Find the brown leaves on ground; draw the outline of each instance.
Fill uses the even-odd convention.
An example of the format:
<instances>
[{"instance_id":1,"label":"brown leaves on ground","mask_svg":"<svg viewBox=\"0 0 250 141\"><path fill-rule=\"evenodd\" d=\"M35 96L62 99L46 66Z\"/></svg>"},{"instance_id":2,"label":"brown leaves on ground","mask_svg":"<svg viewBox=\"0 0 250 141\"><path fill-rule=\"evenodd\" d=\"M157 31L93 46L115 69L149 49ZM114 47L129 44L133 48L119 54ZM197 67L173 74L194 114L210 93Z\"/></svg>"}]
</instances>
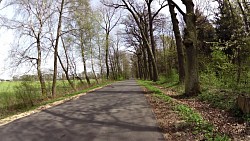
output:
<instances>
[{"instance_id":1,"label":"brown leaves on ground","mask_svg":"<svg viewBox=\"0 0 250 141\"><path fill-rule=\"evenodd\" d=\"M177 112L174 111L172 103L168 103L156 97L155 97L151 94L146 94L146 97L148 101L152 107L156 118L160 128L163 131L165 139L169 141L192 141L200 137L198 137L192 134L192 126L181 119Z\"/></svg>"},{"instance_id":2,"label":"brown leaves on ground","mask_svg":"<svg viewBox=\"0 0 250 141\"><path fill-rule=\"evenodd\" d=\"M192 108L203 116L203 118L213 124L216 130L221 133L228 135L232 139L236 141L250 141L249 131L247 131L246 121L236 117L233 117L229 112L216 108L212 107L209 103L203 102L193 98L178 97L178 98L173 100L176 102L187 105ZM147 97L154 110L155 115L159 123L161 128L164 132L167 140L198 140L202 138L196 136L198 135L193 135L191 130L187 128L183 131L177 128L176 127L177 123L182 121L176 112L172 111L173 106L169 103L164 102L160 99L148 94ZM173 98L178 95L170 89L166 89L159 87L166 95L173 97ZM191 126L188 127L192 128Z\"/></svg>"}]
</instances>

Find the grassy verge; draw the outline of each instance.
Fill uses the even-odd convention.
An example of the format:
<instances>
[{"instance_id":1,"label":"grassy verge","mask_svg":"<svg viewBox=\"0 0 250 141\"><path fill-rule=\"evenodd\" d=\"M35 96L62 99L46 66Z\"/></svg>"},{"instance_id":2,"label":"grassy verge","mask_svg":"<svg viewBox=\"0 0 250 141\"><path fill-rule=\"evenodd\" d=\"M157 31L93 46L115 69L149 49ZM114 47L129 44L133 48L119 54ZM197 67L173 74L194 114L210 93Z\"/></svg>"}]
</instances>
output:
<instances>
[{"instance_id":1,"label":"grassy verge","mask_svg":"<svg viewBox=\"0 0 250 141\"><path fill-rule=\"evenodd\" d=\"M162 91L152 85L153 83L149 81L138 81L139 84L145 87L146 87L146 89L152 93L154 97L160 98L162 100L169 103L171 102L172 103L174 107L173 110L177 111L180 116L188 123L193 126L193 131L192 129L193 134L202 134L206 140L213 141L211 140L220 141L226 141L230 140L228 136L224 135L222 135L219 133L215 131L215 129L212 124L205 120L203 118L199 113L195 111L191 108L185 105L179 103L175 101L170 97L161 92Z\"/></svg>"},{"instance_id":2,"label":"grassy verge","mask_svg":"<svg viewBox=\"0 0 250 141\"><path fill-rule=\"evenodd\" d=\"M100 84L91 86L87 88L80 91L68 94L60 95L57 97L53 99L48 99L40 101L38 101L32 105L17 105L14 107L9 108L7 107L2 107L0 113L0 119L1 119L20 113L25 112L31 110L33 110L41 106L52 103L58 101L62 100L75 96L79 94L88 92L96 88L105 86L112 83L111 81L109 82L104 82ZM11 99L11 96L10 97Z\"/></svg>"}]
</instances>

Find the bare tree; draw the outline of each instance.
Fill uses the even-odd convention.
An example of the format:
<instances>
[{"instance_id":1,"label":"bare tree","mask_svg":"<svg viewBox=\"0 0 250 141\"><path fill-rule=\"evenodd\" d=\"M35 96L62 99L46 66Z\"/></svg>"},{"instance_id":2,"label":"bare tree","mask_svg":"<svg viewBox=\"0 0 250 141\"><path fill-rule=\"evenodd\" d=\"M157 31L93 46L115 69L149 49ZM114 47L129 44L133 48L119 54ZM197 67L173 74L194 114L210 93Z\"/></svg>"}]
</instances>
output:
<instances>
[{"instance_id":1,"label":"bare tree","mask_svg":"<svg viewBox=\"0 0 250 141\"><path fill-rule=\"evenodd\" d=\"M70 85L75 92L76 90L74 83L70 80L70 78L69 73L71 65L70 60L69 52L65 44L65 42L63 36L61 36L62 45L65 57L66 65L64 65L64 62L59 54L58 55L59 62L65 74L67 80Z\"/></svg>"},{"instance_id":2,"label":"bare tree","mask_svg":"<svg viewBox=\"0 0 250 141\"><path fill-rule=\"evenodd\" d=\"M105 57L106 71L107 75L106 73L106 79L109 79L109 73L110 73L108 60L109 56L109 40L110 32L117 26L119 21L121 17L120 14L118 18L116 18L116 16L117 10L110 7L105 7L101 9L100 8L101 16L102 14L103 24L101 24L101 26L105 32Z\"/></svg>"},{"instance_id":3,"label":"bare tree","mask_svg":"<svg viewBox=\"0 0 250 141\"><path fill-rule=\"evenodd\" d=\"M155 18L163 8L167 6L168 5L164 2L166 1L159 1L160 7L159 9L154 12L151 11L151 7L153 0L145 0L144 3L138 4L140 3L130 0L120 0L122 1L112 2L106 2L105 5L116 8L122 8L128 10L134 19L138 26L142 36L142 38L144 41L144 43L147 48L147 50L149 58L150 65L148 66L152 65L152 71L150 66L149 69L150 69L149 72L153 71L152 72L151 80L156 81L158 80L158 73L155 56L155 43L153 29L153 22ZM149 34L148 36L148 32L149 30ZM144 17L147 16L147 18Z\"/></svg>"},{"instance_id":4,"label":"bare tree","mask_svg":"<svg viewBox=\"0 0 250 141\"><path fill-rule=\"evenodd\" d=\"M61 34L61 30L62 22L63 12L65 1L63 0L61 0L60 4L60 8L58 8L58 21L57 25L56 36L54 50L54 66L53 75L52 90L52 97L55 97L56 95L56 89L57 75L57 71L58 67L57 69L58 64L57 66L58 52L59 42Z\"/></svg>"},{"instance_id":5,"label":"bare tree","mask_svg":"<svg viewBox=\"0 0 250 141\"><path fill-rule=\"evenodd\" d=\"M26 39L30 39L28 45L27 42L21 45L16 46L21 48L12 49L12 52L16 61L16 66L18 66L25 62L29 62L36 67L37 75L40 83L42 95L47 96L46 88L41 66L42 66L42 62L43 58L42 53L46 50L45 45L46 47L46 38L48 37L47 22L51 17L53 13L51 10L52 3L53 2L49 0L45 1L38 1L32 0L28 1L22 0L18 0L14 1L7 3L9 6L16 6L17 13L16 18L12 19L5 19L6 23L4 24L7 28L17 30L19 35L19 42L23 41ZM20 19L19 14L21 17Z\"/></svg>"}]
</instances>

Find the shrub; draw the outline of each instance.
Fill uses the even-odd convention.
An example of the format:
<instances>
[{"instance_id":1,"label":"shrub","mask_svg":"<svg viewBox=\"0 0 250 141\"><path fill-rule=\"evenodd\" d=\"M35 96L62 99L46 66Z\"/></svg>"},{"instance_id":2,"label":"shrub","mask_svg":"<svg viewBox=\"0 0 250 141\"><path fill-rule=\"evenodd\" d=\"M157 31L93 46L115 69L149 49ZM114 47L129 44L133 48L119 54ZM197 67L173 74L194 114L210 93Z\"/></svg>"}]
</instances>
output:
<instances>
[{"instance_id":1,"label":"shrub","mask_svg":"<svg viewBox=\"0 0 250 141\"><path fill-rule=\"evenodd\" d=\"M28 107L29 106L34 106L36 102L40 100L42 98L40 90L40 88L34 85L33 86L33 81L22 81L22 83L18 86L16 86L14 91L16 98L17 105L22 106Z\"/></svg>"}]
</instances>

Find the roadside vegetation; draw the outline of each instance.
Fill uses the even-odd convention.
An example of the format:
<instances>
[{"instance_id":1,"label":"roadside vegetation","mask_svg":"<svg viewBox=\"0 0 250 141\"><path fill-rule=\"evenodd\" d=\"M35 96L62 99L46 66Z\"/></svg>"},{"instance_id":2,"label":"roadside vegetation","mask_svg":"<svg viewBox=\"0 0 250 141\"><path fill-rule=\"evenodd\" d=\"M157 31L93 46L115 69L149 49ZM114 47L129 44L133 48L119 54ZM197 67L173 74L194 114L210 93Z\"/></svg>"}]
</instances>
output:
<instances>
[{"instance_id":1,"label":"roadside vegetation","mask_svg":"<svg viewBox=\"0 0 250 141\"><path fill-rule=\"evenodd\" d=\"M151 96L159 99L167 103L168 107L169 105L173 108L170 110L176 111L181 117L181 119L185 120L185 123L180 123L183 125L176 125L179 126L187 126L184 128L188 128L192 130L188 130L185 132L191 132L192 135L193 133L194 139L206 140L213 141L213 140L218 141L229 141L230 139L228 135L222 134L218 131L216 131L216 129L213 125L213 124L203 118L201 114L193 109L187 105L181 103L175 99L164 93L158 88L153 85L152 82L148 81L139 81L139 84L143 85L151 95ZM174 123L176 121L172 119L171 119Z\"/></svg>"},{"instance_id":2,"label":"roadside vegetation","mask_svg":"<svg viewBox=\"0 0 250 141\"><path fill-rule=\"evenodd\" d=\"M57 86L57 90L58 94L55 98L49 97L43 97L41 94L39 82L33 81L22 81L4 82L0 82L0 88L2 88L0 94L0 119L4 118L8 116L12 115L32 109L45 104L60 100L79 94L84 93L90 90L95 88L104 86L112 82L113 81L99 81L99 85L95 83L95 80L91 80L91 85L87 85L87 83L83 84L79 82L75 82L77 90L77 91L73 90L69 85L68 83L62 80L60 80ZM50 87L49 83L47 86Z\"/></svg>"}]
</instances>

